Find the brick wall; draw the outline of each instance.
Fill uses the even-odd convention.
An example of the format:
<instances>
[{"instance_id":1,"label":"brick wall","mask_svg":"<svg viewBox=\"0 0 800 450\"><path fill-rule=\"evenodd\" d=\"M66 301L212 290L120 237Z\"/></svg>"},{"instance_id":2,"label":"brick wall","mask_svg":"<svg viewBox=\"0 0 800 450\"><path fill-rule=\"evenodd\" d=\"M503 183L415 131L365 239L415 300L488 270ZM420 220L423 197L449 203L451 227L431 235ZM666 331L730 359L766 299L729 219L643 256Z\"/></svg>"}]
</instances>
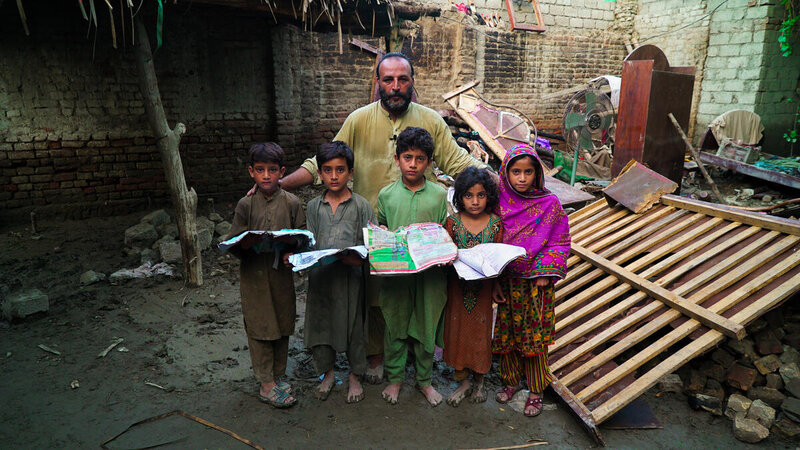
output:
<instances>
[{"instance_id":1,"label":"brick wall","mask_svg":"<svg viewBox=\"0 0 800 450\"><path fill-rule=\"evenodd\" d=\"M31 208L61 216L74 217L120 213L169 201L160 158L146 123L132 51L111 49L107 27L101 27L95 47L93 34L86 38L86 23L73 3L25 4L32 36L25 37L13 2L0 5L0 29L4 30L0 53L3 69L0 74L0 208L4 211L1 219L16 220ZM197 8L190 14L168 14L164 29L165 44L154 57L163 102L170 126L182 121L188 128L180 146L188 184L203 196L229 191L240 191L249 184L245 169L247 147L273 135L273 104L269 39L263 20L219 16Z\"/></svg>"}]
</instances>

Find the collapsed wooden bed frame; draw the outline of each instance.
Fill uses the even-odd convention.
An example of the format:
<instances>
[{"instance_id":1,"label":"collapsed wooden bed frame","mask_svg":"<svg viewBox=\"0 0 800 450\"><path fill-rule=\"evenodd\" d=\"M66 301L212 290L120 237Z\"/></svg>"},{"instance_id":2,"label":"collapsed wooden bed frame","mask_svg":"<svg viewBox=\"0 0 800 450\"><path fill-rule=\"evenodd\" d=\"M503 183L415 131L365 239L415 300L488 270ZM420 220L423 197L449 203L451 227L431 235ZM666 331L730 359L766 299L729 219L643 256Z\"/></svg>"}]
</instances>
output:
<instances>
[{"instance_id":1,"label":"collapsed wooden bed frame","mask_svg":"<svg viewBox=\"0 0 800 450\"><path fill-rule=\"evenodd\" d=\"M600 200L570 215L572 254L568 261L568 276L556 286L556 341L550 348L550 364L555 378L552 387L579 417L598 443L604 444L597 427L656 384L659 380L728 338L741 339L745 334L744 327L800 290L800 227L797 222L730 209L673 195L664 195L651 209L637 215L620 206L610 207L605 200Z\"/></svg>"}]
</instances>

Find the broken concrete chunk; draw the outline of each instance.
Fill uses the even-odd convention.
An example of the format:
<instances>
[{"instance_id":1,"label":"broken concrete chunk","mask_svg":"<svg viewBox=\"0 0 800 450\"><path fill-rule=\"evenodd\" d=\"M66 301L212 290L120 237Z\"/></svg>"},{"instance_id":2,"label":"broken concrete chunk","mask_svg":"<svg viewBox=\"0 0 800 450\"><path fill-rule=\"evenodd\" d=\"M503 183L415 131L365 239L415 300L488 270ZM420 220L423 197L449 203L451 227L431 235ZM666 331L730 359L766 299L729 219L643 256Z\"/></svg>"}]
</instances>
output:
<instances>
[{"instance_id":1,"label":"broken concrete chunk","mask_svg":"<svg viewBox=\"0 0 800 450\"><path fill-rule=\"evenodd\" d=\"M212 235L215 227L215 223L203 216L197 216L196 223L197 231L199 234L201 230L207 230Z\"/></svg>"},{"instance_id":2,"label":"broken concrete chunk","mask_svg":"<svg viewBox=\"0 0 800 450\"><path fill-rule=\"evenodd\" d=\"M774 408L779 408L787 396L776 389L772 389L765 387L757 386L759 387L754 387L747 391L747 397L753 400L761 400Z\"/></svg>"},{"instance_id":3,"label":"broken concrete chunk","mask_svg":"<svg viewBox=\"0 0 800 450\"><path fill-rule=\"evenodd\" d=\"M796 422L800 422L800 399L792 397L787 397L780 406L781 411L785 414L792 420Z\"/></svg>"},{"instance_id":4,"label":"broken concrete chunk","mask_svg":"<svg viewBox=\"0 0 800 450\"><path fill-rule=\"evenodd\" d=\"M800 366L795 363L789 363L791 364L782 365L779 370L779 372L784 382L784 384L788 386L791 380L794 380L800 378Z\"/></svg>"},{"instance_id":5,"label":"broken concrete chunk","mask_svg":"<svg viewBox=\"0 0 800 450\"><path fill-rule=\"evenodd\" d=\"M171 219L168 213L165 210L161 209L152 212L144 216L139 222L148 223L156 227L162 224L170 223Z\"/></svg>"},{"instance_id":6,"label":"broken concrete chunk","mask_svg":"<svg viewBox=\"0 0 800 450\"><path fill-rule=\"evenodd\" d=\"M162 261L173 264L179 263L182 261L181 246L180 241L164 241L159 244L159 251Z\"/></svg>"},{"instance_id":7,"label":"broken concrete chunk","mask_svg":"<svg viewBox=\"0 0 800 450\"><path fill-rule=\"evenodd\" d=\"M752 386L756 376L756 370L743 366L740 364L734 364L728 375L727 382L731 387L744 391L747 391Z\"/></svg>"},{"instance_id":8,"label":"broken concrete chunk","mask_svg":"<svg viewBox=\"0 0 800 450\"><path fill-rule=\"evenodd\" d=\"M92 270L90 270L83 273L80 277L80 284L85 286L93 284L101 281L106 279L106 274L96 272Z\"/></svg>"},{"instance_id":9,"label":"broken concrete chunk","mask_svg":"<svg viewBox=\"0 0 800 450\"><path fill-rule=\"evenodd\" d=\"M201 251L203 251L209 248L213 240L213 229L211 230L203 228L203 229L198 228L197 236L198 238L198 245Z\"/></svg>"},{"instance_id":10,"label":"broken concrete chunk","mask_svg":"<svg viewBox=\"0 0 800 450\"><path fill-rule=\"evenodd\" d=\"M678 374L673 373L664 376L659 380L658 387L659 392L666 392L681 393L683 390L683 382Z\"/></svg>"},{"instance_id":11,"label":"broken concrete chunk","mask_svg":"<svg viewBox=\"0 0 800 450\"><path fill-rule=\"evenodd\" d=\"M766 438L769 434L769 430L756 421L744 417L738 416L734 419L733 426L735 439L749 443L756 443Z\"/></svg>"},{"instance_id":12,"label":"broken concrete chunk","mask_svg":"<svg viewBox=\"0 0 800 450\"><path fill-rule=\"evenodd\" d=\"M229 232L232 225L228 222L226 221L222 221L218 223L217 223L215 227L215 231L216 235L221 236L225 236Z\"/></svg>"},{"instance_id":13,"label":"broken concrete chunk","mask_svg":"<svg viewBox=\"0 0 800 450\"><path fill-rule=\"evenodd\" d=\"M758 359L753 362L755 367L762 375L766 375L774 372L780 368L782 364L778 356L774 354L769 355Z\"/></svg>"},{"instance_id":14,"label":"broken concrete chunk","mask_svg":"<svg viewBox=\"0 0 800 450\"><path fill-rule=\"evenodd\" d=\"M9 296L2 304L2 315L8 319L23 319L31 315L41 312L47 312L49 309L49 297L38 289L31 289Z\"/></svg>"},{"instance_id":15,"label":"broken concrete chunk","mask_svg":"<svg viewBox=\"0 0 800 450\"><path fill-rule=\"evenodd\" d=\"M747 413L747 418L752 419L756 421L767 429L771 428L775 420L776 410L760 400L755 400L752 404Z\"/></svg>"},{"instance_id":16,"label":"broken concrete chunk","mask_svg":"<svg viewBox=\"0 0 800 450\"><path fill-rule=\"evenodd\" d=\"M158 235L154 227L148 223L140 223L126 229L124 236L124 242L126 246L145 248L149 246L158 239Z\"/></svg>"},{"instance_id":17,"label":"broken concrete chunk","mask_svg":"<svg viewBox=\"0 0 800 450\"><path fill-rule=\"evenodd\" d=\"M752 404L752 400L749 399L739 394L732 394L728 399L725 411L725 416L732 419L739 415L745 415Z\"/></svg>"},{"instance_id":18,"label":"broken concrete chunk","mask_svg":"<svg viewBox=\"0 0 800 450\"><path fill-rule=\"evenodd\" d=\"M208 218L212 221L216 223L222 222L224 220L222 216L215 212L213 212L209 214Z\"/></svg>"}]
</instances>

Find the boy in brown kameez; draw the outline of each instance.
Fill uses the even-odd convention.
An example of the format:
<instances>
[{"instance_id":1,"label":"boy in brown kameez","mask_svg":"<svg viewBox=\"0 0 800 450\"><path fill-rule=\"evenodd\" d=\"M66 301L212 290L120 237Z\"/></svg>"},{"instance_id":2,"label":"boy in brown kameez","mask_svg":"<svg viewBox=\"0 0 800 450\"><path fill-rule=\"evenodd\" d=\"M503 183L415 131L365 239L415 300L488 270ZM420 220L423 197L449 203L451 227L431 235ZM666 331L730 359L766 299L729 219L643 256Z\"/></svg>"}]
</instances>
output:
<instances>
[{"instance_id":1,"label":"boy in brown kameez","mask_svg":"<svg viewBox=\"0 0 800 450\"><path fill-rule=\"evenodd\" d=\"M260 384L259 399L273 407L282 408L292 406L297 400L290 395L291 387L286 382L277 382L277 378L284 376L287 362L289 336L293 334L296 310L294 285L292 271L279 262L282 256L273 251L257 253L250 249L256 241L244 239L238 247L231 250L241 259L240 272L240 288L244 321L253 369ZM248 170L258 188L258 192L251 196L246 196L238 202L229 237L236 236L248 230L278 230L288 228L301 229L306 227L306 221L302 203L296 196L281 189L278 183L285 171L283 150L275 143L255 144L249 151L250 163Z\"/></svg>"}]
</instances>

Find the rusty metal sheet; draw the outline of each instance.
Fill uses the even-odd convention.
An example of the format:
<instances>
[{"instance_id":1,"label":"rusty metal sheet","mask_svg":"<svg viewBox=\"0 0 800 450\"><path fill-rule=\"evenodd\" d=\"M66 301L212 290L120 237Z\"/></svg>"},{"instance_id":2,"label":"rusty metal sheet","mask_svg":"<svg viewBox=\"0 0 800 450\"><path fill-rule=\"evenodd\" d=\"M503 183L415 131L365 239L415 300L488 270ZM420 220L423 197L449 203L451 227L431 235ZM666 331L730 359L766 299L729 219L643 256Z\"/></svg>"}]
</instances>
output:
<instances>
[{"instance_id":1,"label":"rusty metal sheet","mask_svg":"<svg viewBox=\"0 0 800 450\"><path fill-rule=\"evenodd\" d=\"M612 207L619 204L636 214L646 211L661 199L662 195L674 192L679 187L676 183L651 170L635 160L631 160L619 175L602 191L608 203Z\"/></svg>"},{"instance_id":2,"label":"rusty metal sheet","mask_svg":"<svg viewBox=\"0 0 800 450\"><path fill-rule=\"evenodd\" d=\"M778 172L765 169L741 162L721 157L700 151L700 160L705 163L714 165L732 170L739 173L782 185L788 187L796 189L800 189L800 178Z\"/></svg>"},{"instance_id":3,"label":"rusty metal sheet","mask_svg":"<svg viewBox=\"0 0 800 450\"><path fill-rule=\"evenodd\" d=\"M595 197L581 190L577 189L565 182L550 176L545 176L545 187L557 196L562 206L572 206L581 204L595 199Z\"/></svg>"}]
</instances>

